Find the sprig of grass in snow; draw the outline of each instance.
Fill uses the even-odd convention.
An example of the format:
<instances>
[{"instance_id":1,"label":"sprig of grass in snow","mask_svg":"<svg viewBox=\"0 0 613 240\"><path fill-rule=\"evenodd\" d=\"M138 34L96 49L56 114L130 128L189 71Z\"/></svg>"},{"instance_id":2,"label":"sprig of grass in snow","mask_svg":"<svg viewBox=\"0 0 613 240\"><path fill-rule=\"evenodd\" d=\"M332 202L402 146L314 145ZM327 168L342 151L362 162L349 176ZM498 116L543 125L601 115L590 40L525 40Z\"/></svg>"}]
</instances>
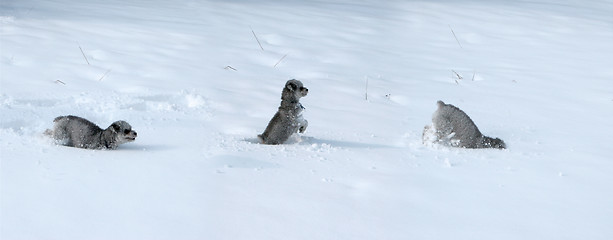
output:
<instances>
[{"instance_id":1,"label":"sprig of grass in snow","mask_svg":"<svg viewBox=\"0 0 613 240\"><path fill-rule=\"evenodd\" d=\"M369 81L368 76L365 76L366 83L365 90L365 100L368 101L368 85Z\"/></svg>"},{"instance_id":2,"label":"sprig of grass in snow","mask_svg":"<svg viewBox=\"0 0 613 240\"><path fill-rule=\"evenodd\" d=\"M288 54L286 54L272 67L276 67Z\"/></svg>"},{"instance_id":3,"label":"sprig of grass in snow","mask_svg":"<svg viewBox=\"0 0 613 240\"><path fill-rule=\"evenodd\" d=\"M262 51L264 51L264 50L257 36L254 31L251 27L250 25L250 28L254 36Z\"/></svg>"},{"instance_id":4,"label":"sprig of grass in snow","mask_svg":"<svg viewBox=\"0 0 613 240\"><path fill-rule=\"evenodd\" d=\"M453 78L455 74L455 77L458 77L456 78L454 78L454 82L455 80L456 84L459 84L459 81L457 80L462 80L463 78L462 76L458 74L455 70L452 69L452 71L454 75L452 75L452 79Z\"/></svg>"},{"instance_id":5,"label":"sprig of grass in snow","mask_svg":"<svg viewBox=\"0 0 613 240\"><path fill-rule=\"evenodd\" d=\"M88 65L90 65L90 64L83 50L78 42L77 43L79 48L84 58Z\"/></svg>"},{"instance_id":6,"label":"sprig of grass in snow","mask_svg":"<svg viewBox=\"0 0 613 240\"><path fill-rule=\"evenodd\" d=\"M462 48L463 48L458 39L455 33L450 25L449 24L449 28L450 28L453 35L457 42L461 49Z\"/></svg>"},{"instance_id":7,"label":"sprig of grass in snow","mask_svg":"<svg viewBox=\"0 0 613 240\"><path fill-rule=\"evenodd\" d=\"M99 80L100 81L102 81L112 69L110 69L106 71Z\"/></svg>"}]
</instances>

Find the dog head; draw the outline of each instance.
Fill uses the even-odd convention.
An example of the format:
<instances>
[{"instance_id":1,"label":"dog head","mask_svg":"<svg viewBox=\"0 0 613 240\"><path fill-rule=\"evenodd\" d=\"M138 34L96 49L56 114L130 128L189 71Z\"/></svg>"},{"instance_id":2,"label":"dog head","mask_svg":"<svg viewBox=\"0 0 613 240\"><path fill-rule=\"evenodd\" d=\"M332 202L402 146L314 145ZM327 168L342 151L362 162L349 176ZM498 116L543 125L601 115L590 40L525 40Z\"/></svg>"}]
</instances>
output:
<instances>
[{"instance_id":1,"label":"dog head","mask_svg":"<svg viewBox=\"0 0 613 240\"><path fill-rule=\"evenodd\" d=\"M282 95L282 99L287 100L296 100L296 101L302 97L306 96L308 93L308 89L303 86L302 82L298 80L293 79L287 81L283 90Z\"/></svg>"},{"instance_id":2,"label":"dog head","mask_svg":"<svg viewBox=\"0 0 613 240\"><path fill-rule=\"evenodd\" d=\"M137 134L134 130L133 132L131 125L124 121L115 121L110 127L112 130L116 135L116 139L118 143L124 143L134 141L137 135Z\"/></svg>"}]
</instances>

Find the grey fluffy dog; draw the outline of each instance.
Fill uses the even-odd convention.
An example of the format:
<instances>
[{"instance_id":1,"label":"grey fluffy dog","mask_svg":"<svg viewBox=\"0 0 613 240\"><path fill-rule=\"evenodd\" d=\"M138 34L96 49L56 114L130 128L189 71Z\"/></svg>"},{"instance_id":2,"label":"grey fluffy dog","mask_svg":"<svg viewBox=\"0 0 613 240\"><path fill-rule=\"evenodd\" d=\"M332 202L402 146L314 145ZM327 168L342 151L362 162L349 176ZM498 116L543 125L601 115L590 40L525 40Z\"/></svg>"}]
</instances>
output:
<instances>
[{"instance_id":1,"label":"grey fluffy dog","mask_svg":"<svg viewBox=\"0 0 613 240\"><path fill-rule=\"evenodd\" d=\"M287 81L283 89L281 99L282 99L281 104L276 113L270 121L264 132L258 136L262 143L267 144L281 144L288 140L291 135L297 132L303 133L306 129L309 123L302 117L302 110L305 108L299 103L299 99L307 95L308 91L299 80L292 79Z\"/></svg>"},{"instance_id":2,"label":"grey fluffy dog","mask_svg":"<svg viewBox=\"0 0 613 240\"><path fill-rule=\"evenodd\" d=\"M505 149L506 145L503 140L497 138L493 138L482 135L482 134L474 123L466 113L453 105L439 101L437 102L438 108L434 113L432 119L433 125L425 127L423 135L424 142L431 140L455 147L472 148L492 148ZM431 137L435 139L430 139Z\"/></svg>"},{"instance_id":3,"label":"grey fluffy dog","mask_svg":"<svg viewBox=\"0 0 613 240\"><path fill-rule=\"evenodd\" d=\"M44 133L54 138L58 144L66 146L90 149L116 149L121 144L134 141L137 135L137 134L126 121L117 121L111 124L108 128L103 130L95 124L83 118L75 116L61 116L54 119L54 125L53 130L49 129Z\"/></svg>"}]
</instances>

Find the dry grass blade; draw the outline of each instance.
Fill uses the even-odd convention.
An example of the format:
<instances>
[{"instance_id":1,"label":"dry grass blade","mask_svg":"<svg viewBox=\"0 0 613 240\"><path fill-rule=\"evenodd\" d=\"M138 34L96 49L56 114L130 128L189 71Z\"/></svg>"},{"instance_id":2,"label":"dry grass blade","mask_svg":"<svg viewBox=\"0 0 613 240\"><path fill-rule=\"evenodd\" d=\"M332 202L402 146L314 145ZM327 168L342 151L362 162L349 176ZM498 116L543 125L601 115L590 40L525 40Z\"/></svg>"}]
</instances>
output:
<instances>
[{"instance_id":1,"label":"dry grass blade","mask_svg":"<svg viewBox=\"0 0 613 240\"><path fill-rule=\"evenodd\" d=\"M78 44L79 48L84 58L88 65L90 65L90 64L84 52L79 43Z\"/></svg>"},{"instance_id":2,"label":"dry grass blade","mask_svg":"<svg viewBox=\"0 0 613 240\"><path fill-rule=\"evenodd\" d=\"M463 48L458 39L455 33L449 24L449 28L450 28L452 33L458 44L461 48Z\"/></svg>"},{"instance_id":3,"label":"dry grass blade","mask_svg":"<svg viewBox=\"0 0 613 240\"><path fill-rule=\"evenodd\" d=\"M288 54L286 54L272 67L276 67Z\"/></svg>"},{"instance_id":4,"label":"dry grass blade","mask_svg":"<svg viewBox=\"0 0 613 240\"><path fill-rule=\"evenodd\" d=\"M365 100L368 101L368 86L369 80L367 75L365 78L366 82L365 91Z\"/></svg>"},{"instance_id":5,"label":"dry grass blade","mask_svg":"<svg viewBox=\"0 0 613 240\"><path fill-rule=\"evenodd\" d=\"M459 80L463 79L463 77L459 75L456 71L452 70L452 71L458 79L461 79Z\"/></svg>"},{"instance_id":6,"label":"dry grass blade","mask_svg":"<svg viewBox=\"0 0 613 240\"><path fill-rule=\"evenodd\" d=\"M457 84L459 84L459 81L457 80L462 80L463 78L462 76L458 74L455 70L452 70L453 75L452 76L452 77L456 83ZM454 77L455 75L455 79Z\"/></svg>"},{"instance_id":7,"label":"dry grass blade","mask_svg":"<svg viewBox=\"0 0 613 240\"><path fill-rule=\"evenodd\" d=\"M257 36L252 28L250 27L251 30L254 36L262 51L264 51L264 50Z\"/></svg>"},{"instance_id":8,"label":"dry grass blade","mask_svg":"<svg viewBox=\"0 0 613 240\"><path fill-rule=\"evenodd\" d=\"M109 70L107 70L99 80L100 81L102 81L107 75L111 70L110 68Z\"/></svg>"}]
</instances>

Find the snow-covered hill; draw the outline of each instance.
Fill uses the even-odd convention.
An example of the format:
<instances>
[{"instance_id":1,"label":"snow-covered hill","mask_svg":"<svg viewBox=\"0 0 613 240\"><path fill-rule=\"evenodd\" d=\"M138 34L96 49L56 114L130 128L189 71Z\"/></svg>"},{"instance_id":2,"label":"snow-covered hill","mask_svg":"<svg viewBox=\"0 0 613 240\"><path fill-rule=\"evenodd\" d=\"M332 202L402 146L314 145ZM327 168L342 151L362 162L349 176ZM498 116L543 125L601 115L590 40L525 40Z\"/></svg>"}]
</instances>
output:
<instances>
[{"instance_id":1,"label":"snow-covered hill","mask_svg":"<svg viewBox=\"0 0 613 240\"><path fill-rule=\"evenodd\" d=\"M370 1L131 1L2 0L0 6L0 239L613 239L613 166L610 135L613 131L613 3L609 1ZM508 145L507 151L456 149L422 144L421 135L439 100L454 104L469 114L485 135L503 138ZM116 120L127 120L139 134L137 140L114 151L97 151L56 146L42 134L57 116L70 114L85 117L105 128ZM299 78L310 91L302 100L309 129L286 145L270 146L254 143L277 109L285 80Z\"/></svg>"}]
</instances>

